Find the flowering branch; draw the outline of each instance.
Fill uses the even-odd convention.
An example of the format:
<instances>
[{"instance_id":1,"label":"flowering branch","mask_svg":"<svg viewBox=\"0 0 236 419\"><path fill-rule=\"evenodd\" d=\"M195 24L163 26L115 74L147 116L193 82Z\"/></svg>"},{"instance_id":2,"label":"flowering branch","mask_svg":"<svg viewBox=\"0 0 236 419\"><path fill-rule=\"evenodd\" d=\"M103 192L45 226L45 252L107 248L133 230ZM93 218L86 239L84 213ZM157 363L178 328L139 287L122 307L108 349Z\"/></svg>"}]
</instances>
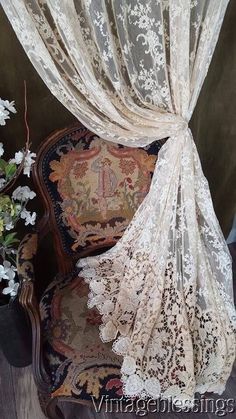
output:
<instances>
[{"instance_id":1,"label":"flowering branch","mask_svg":"<svg viewBox=\"0 0 236 419\"><path fill-rule=\"evenodd\" d=\"M26 83L24 80L24 118L26 129L26 143L24 149L15 153L15 157L7 161L2 158L4 152L3 143L0 142L0 192L6 192L13 186L15 182L22 172L29 177L32 164L34 163L35 153L30 152L30 135L29 128L27 120L27 92ZM17 112L14 105L14 101L10 102L8 100L4 100L0 99L0 125L6 125L6 120L10 118L10 112L15 113Z\"/></svg>"},{"instance_id":2,"label":"flowering branch","mask_svg":"<svg viewBox=\"0 0 236 419\"><path fill-rule=\"evenodd\" d=\"M29 127L27 121L27 111L26 82L25 85L25 108L24 117L27 135L25 149L21 151L16 152L14 157L7 161L2 158L4 151L3 144L0 142L0 255L2 262L0 265L0 283L2 294L12 297L16 296L19 285L16 279L16 257L19 240L17 236L16 228L19 222L23 222L25 226L34 225L36 220L36 213L28 211L27 206L29 201L33 199L36 195L28 186L19 186L13 191L12 195L6 194L6 191L13 186L16 180L22 172L28 177L30 177L31 169L36 154L30 152ZM6 125L6 120L10 118L10 112L17 113L13 102L0 99L0 125Z\"/></svg>"}]
</instances>

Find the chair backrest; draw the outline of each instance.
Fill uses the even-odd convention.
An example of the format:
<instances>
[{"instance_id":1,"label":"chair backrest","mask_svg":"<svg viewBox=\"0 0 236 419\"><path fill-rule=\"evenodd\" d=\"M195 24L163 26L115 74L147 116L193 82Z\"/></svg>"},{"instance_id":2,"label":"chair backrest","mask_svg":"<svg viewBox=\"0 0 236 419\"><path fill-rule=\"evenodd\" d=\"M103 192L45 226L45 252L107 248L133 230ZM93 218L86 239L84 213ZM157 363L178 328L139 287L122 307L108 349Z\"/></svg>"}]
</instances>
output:
<instances>
[{"instance_id":1,"label":"chair backrest","mask_svg":"<svg viewBox=\"0 0 236 419\"><path fill-rule=\"evenodd\" d=\"M34 168L34 180L39 193L42 197L45 208L44 220L48 228L52 231L59 267L64 272L68 271L79 257L87 255L112 246L119 240L133 216L135 211L148 192L158 152L164 141L159 141L145 148L131 148L102 140L79 123L70 127L56 132L49 136L40 148Z\"/></svg>"}]
</instances>

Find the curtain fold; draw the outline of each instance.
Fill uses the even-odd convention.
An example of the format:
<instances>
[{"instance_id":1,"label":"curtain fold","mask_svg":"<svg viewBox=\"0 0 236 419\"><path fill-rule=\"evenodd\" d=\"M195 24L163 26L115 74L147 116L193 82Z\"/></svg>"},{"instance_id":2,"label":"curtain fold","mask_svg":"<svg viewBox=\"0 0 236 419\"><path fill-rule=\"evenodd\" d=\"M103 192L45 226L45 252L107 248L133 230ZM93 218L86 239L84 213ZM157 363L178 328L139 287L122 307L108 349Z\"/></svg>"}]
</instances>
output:
<instances>
[{"instance_id":1,"label":"curtain fold","mask_svg":"<svg viewBox=\"0 0 236 419\"><path fill-rule=\"evenodd\" d=\"M77 265L90 287L88 307L96 306L102 315L101 339L105 342L114 340L112 349L122 356L121 374L125 396L170 397L192 403L195 392L213 391L221 394L229 377L235 357L235 344L236 316L233 299L231 258L214 211L207 181L203 175L199 158L188 124L195 106L215 48L228 0L30 0L2 0L2 5L19 39L32 63L50 90L80 121L102 138L131 147L143 147L159 139L169 137L160 151L149 192L135 214L123 236L113 248L101 255L80 260Z\"/></svg>"}]
</instances>

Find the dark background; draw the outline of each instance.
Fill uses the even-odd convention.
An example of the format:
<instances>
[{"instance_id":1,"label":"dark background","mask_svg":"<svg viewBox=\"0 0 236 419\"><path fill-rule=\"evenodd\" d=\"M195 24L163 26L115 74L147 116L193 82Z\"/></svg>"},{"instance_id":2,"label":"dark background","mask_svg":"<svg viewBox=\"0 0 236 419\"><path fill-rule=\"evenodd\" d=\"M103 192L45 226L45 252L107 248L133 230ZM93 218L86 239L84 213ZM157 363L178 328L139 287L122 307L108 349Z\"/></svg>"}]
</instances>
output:
<instances>
[{"instance_id":1,"label":"dark background","mask_svg":"<svg viewBox=\"0 0 236 419\"><path fill-rule=\"evenodd\" d=\"M236 207L236 75L236 0L231 0L224 21L220 36L211 65L190 124L200 155L204 172L209 182L216 214L226 237L231 227ZM24 79L27 83L28 97L28 118L33 151L36 151L42 141L54 130L65 127L75 121L75 117L66 110L49 91L32 66L16 37L0 5L0 97L4 99L15 100L18 113L12 117L5 127L0 127L0 139L4 144L7 153L11 155L24 146L25 139L24 112ZM36 200L34 206L40 205Z\"/></svg>"}]
</instances>

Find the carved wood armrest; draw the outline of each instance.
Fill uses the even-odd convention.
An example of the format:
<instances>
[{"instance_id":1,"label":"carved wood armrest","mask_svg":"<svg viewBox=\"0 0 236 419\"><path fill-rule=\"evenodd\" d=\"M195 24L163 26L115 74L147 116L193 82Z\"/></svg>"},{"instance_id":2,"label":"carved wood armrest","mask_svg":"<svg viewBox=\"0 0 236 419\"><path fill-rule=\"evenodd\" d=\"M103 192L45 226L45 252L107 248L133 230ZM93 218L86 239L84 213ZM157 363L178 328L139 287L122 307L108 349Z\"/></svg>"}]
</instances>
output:
<instances>
[{"instance_id":1,"label":"carved wood armrest","mask_svg":"<svg viewBox=\"0 0 236 419\"><path fill-rule=\"evenodd\" d=\"M17 271L20 284L19 301L26 311L29 317L31 323L32 331L32 366L34 378L39 391L48 393L50 390L50 380L45 370L42 359L42 350L41 327L41 321L39 307L35 294L34 287L34 271L33 260L35 255L36 255L38 243L38 233L32 233L26 235L20 244L18 249L17 260Z\"/></svg>"}]
</instances>

